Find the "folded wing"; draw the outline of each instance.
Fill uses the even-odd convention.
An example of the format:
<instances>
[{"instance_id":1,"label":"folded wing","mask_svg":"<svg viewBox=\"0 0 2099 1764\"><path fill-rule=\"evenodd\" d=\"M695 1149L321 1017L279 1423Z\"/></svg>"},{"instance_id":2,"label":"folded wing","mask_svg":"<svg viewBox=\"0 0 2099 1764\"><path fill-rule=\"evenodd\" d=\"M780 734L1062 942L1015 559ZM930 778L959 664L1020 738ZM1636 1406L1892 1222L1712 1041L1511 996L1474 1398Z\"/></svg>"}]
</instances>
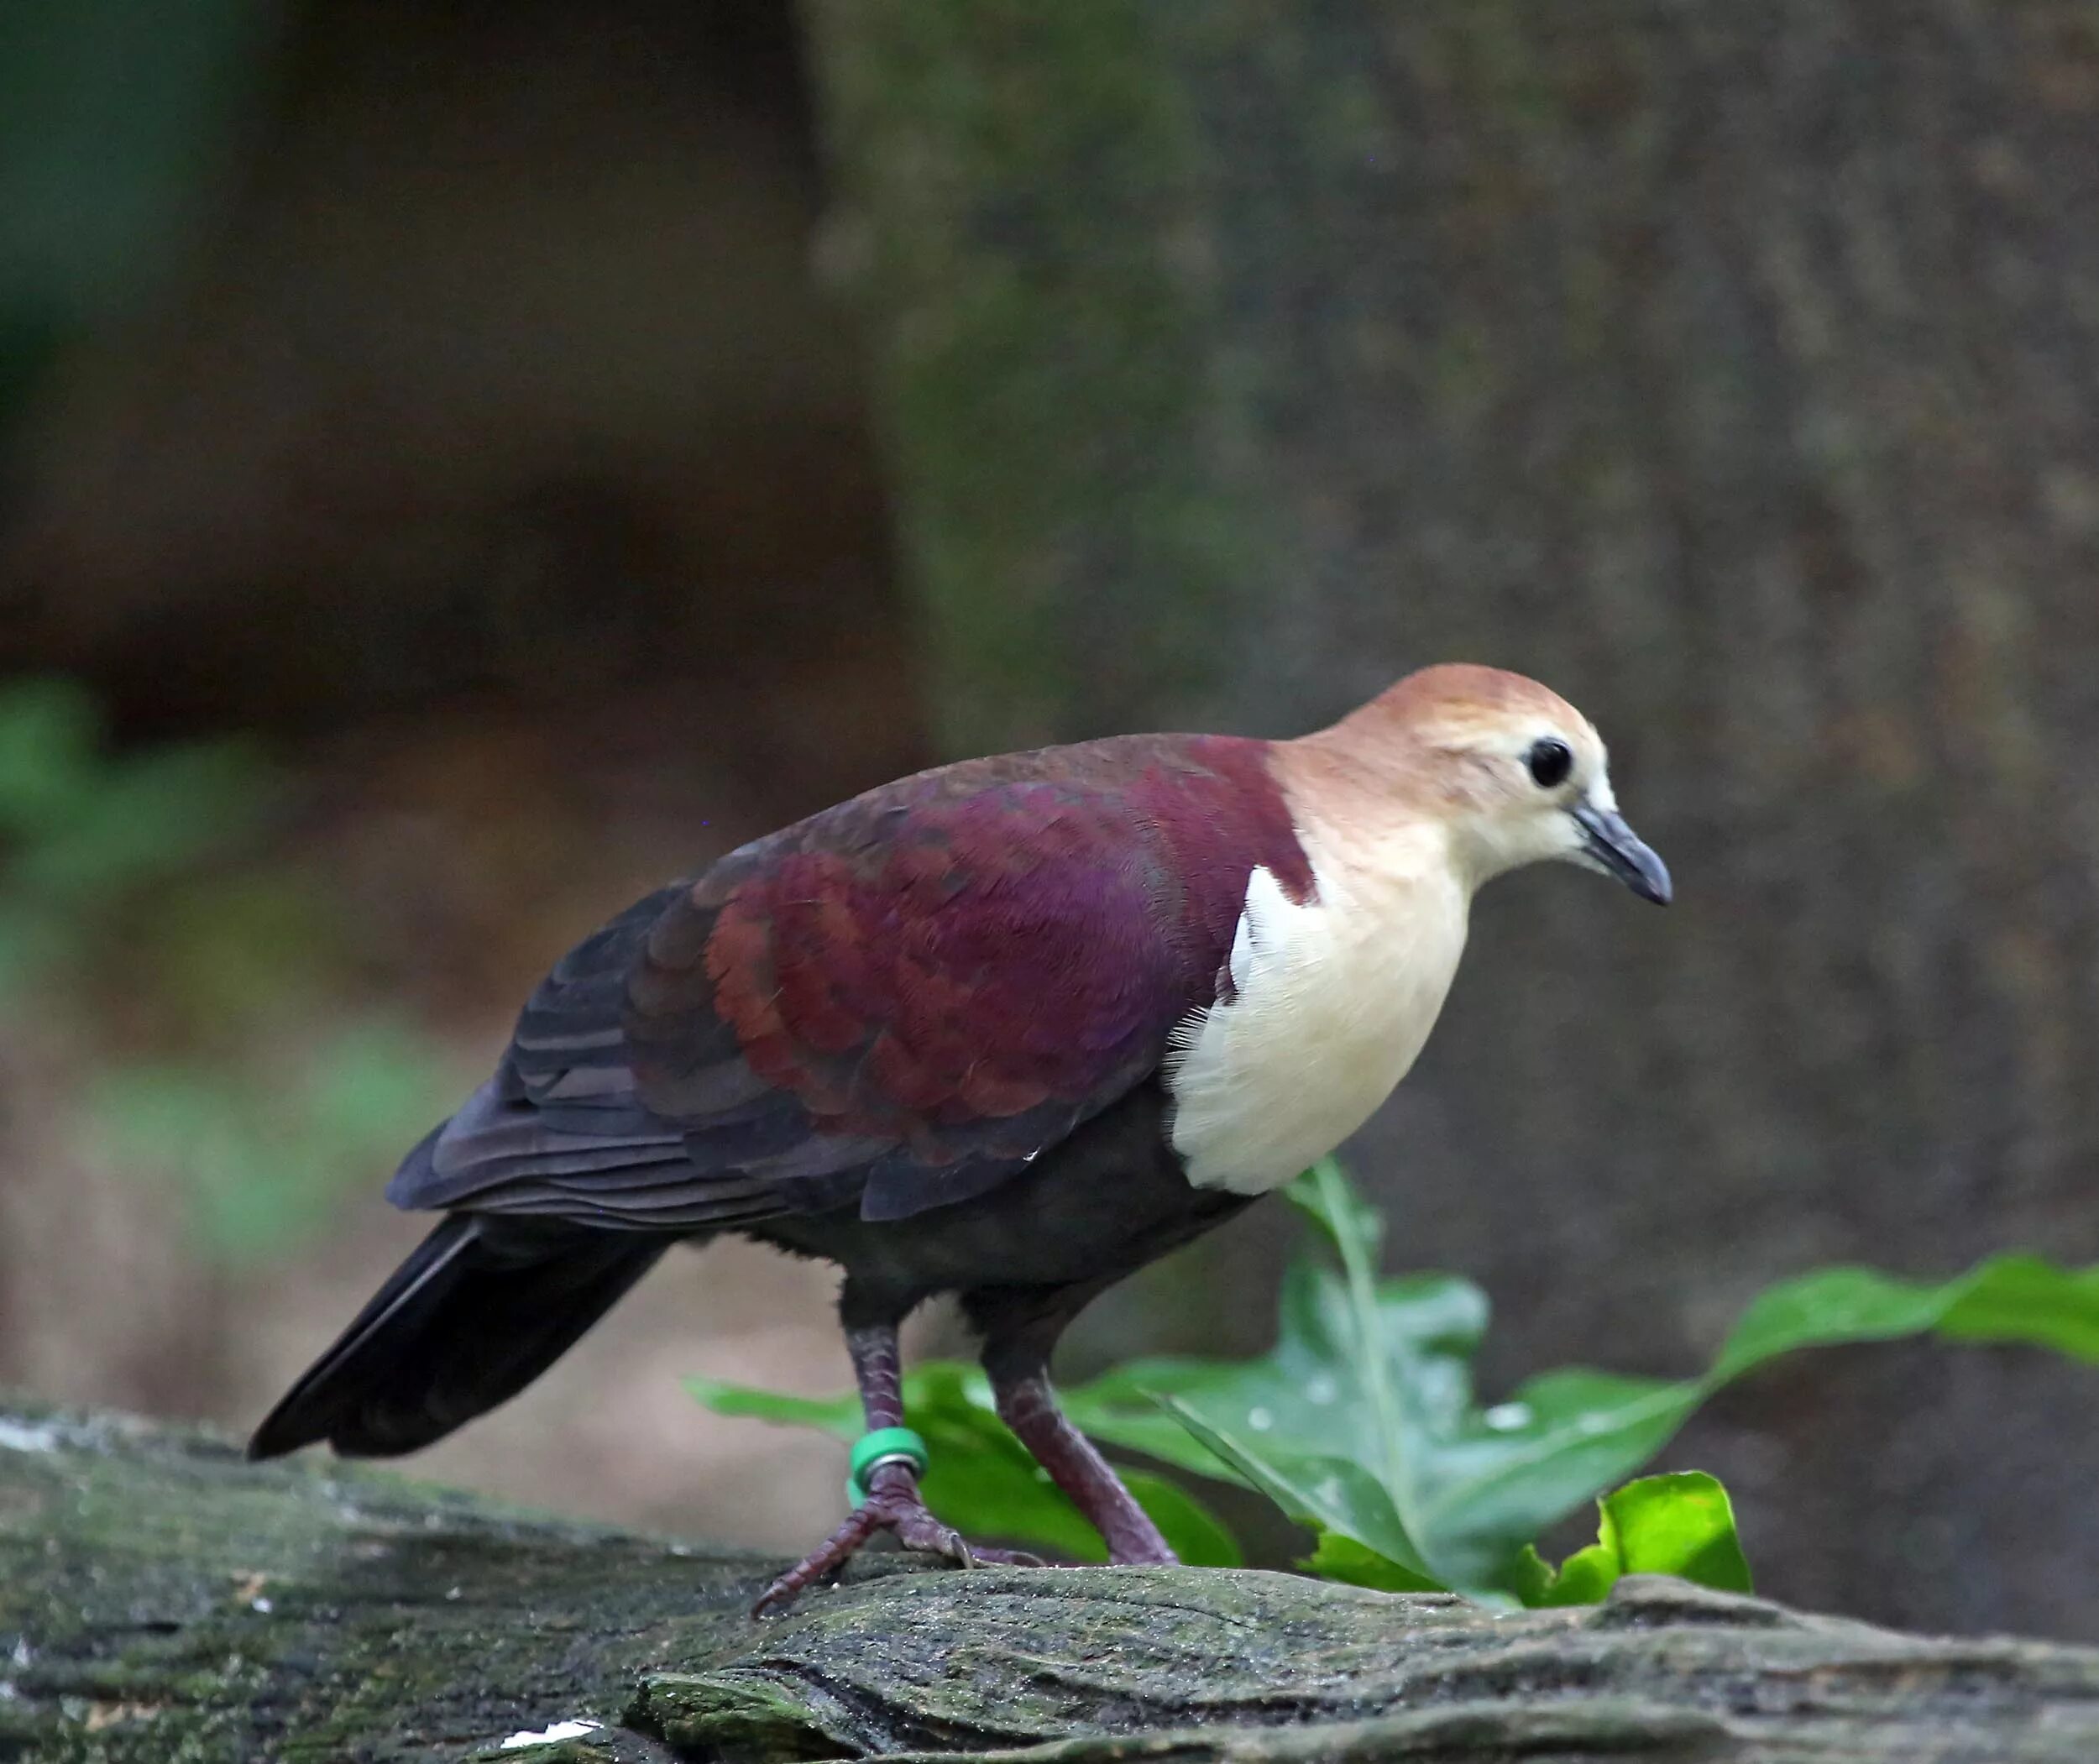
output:
<instances>
[{"instance_id":1,"label":"folded wing","mask_svg":"<svg viewBox=\"0 0 2099 1764\"><path fill-rule=\"evenodd\" d=\"M1169 751L1122 751L1102 742L1060 775L1050 754L972 762L889 786L734 853L702 876L641 901L565 957L529 1001L495 1076L406 1159L388 1193L398 1205L562 1218L600 1227L685 1233L851 1205L868 1218L898 1217L986 1192L1158 1070L1175 1023L1204 1002L1220 959L1213 912L1191 917L1170 851L1156 835L1158 796L1227 788Z\"/></svg>"}]
</instances>

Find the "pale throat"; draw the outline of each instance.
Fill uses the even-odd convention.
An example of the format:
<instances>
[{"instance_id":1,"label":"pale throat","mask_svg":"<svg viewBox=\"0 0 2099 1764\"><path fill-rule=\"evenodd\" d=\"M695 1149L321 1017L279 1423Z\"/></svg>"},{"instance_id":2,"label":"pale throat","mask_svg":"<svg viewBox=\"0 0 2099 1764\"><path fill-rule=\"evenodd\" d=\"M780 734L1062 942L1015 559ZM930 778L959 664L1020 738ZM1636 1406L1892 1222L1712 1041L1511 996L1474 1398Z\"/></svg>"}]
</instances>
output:
<instances>
[{"instance_id":1,"label":"pale throat","mask_svg":"<svg viewBox=\"0 0 2099 1764\"><path fill-rule=\"evenodd\" d=\"M1171 1139L1193 1185L1251 1195L1285 1183L1359 1128L1411 1068L1438 1016L1463 948L1471 889L1440 826L1414 822L1370 842L1302 834L1316 887L1308 901L1295 903L1267 869L1254 870L1229 959L1229 996L1185 1019L1175 1031L1165 1079L1175 1104Z\"/></svg>"}]
</instances>

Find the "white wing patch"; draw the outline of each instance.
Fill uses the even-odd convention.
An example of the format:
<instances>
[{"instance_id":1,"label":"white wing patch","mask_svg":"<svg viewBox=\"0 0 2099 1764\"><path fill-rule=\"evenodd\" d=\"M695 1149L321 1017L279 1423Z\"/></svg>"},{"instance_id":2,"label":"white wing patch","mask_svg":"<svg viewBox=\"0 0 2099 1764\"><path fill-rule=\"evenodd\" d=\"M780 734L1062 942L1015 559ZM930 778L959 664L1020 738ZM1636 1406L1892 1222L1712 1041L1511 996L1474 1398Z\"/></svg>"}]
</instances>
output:
<instances>
[{"instance_id":1,"label":"white wing patch","mask_svg":"<svg viewBox=\"0 0 2099 1764\"><path fill-rule=\"evenodd\" d=\"M1422 852L1421 861L1343 874L1311 857L1316 892L1306 903L1294 903L1267 868L1254 870L1228 962L1233 996L1182 1021L1175 1032L1166 1078L1175 1106L1172 1140L1194 1185L1253 1195L1281 1185L1332 1149L1367 1120L1413 1065L1441 1009L1464 943L1468 900L1438 853Z\"/></svg>"}]
</instances>

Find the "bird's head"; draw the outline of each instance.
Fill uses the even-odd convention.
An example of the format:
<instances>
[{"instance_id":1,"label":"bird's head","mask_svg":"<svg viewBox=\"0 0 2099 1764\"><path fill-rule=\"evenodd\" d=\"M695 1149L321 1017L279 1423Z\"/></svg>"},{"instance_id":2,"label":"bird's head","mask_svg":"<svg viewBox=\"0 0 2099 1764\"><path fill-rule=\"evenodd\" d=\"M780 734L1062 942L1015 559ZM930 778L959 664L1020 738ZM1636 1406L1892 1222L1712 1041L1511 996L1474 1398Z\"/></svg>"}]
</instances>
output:
<instances>
[{"instance_id":1,"label":"bird's head","mask_svg":"<svg viewBox=\"0 0 2099 1764\"><path fill-rule=\"evenodd\" d=\"M1307 756L1336 788L1353 798L1358 817L1376 803L1396 821L1433 822L1447 838L1450 859L1471 887L1521 865L1551 859L1572 861L1615 877L1646 900L1666 905L1672 897L1670 876L1661 858L1635 835L1616 807L1602 740L1587 718L1549 688L1524 676L1480 666L1447 663L1412 673L1329 730L1306 739Z\"/></svg>"}]
</instances>

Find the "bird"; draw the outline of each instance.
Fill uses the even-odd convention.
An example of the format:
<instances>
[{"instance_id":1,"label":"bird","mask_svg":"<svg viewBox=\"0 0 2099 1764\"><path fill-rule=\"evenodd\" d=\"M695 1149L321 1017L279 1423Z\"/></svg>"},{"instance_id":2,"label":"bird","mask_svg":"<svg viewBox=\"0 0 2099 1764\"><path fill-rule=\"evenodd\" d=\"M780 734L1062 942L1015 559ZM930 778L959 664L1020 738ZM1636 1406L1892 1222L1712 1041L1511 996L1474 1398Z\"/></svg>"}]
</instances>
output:
<instances>
[{"instance_id":1,"label":"bird","mask_svg":"<svg viewBox=\"0 0 2099 1764\"><path fill-rule=\"evenodd\" d=\"M523 1390L678 1243L732 1233L842 1269L838 1314L871 1435L903 1425L898 1326L923 1301L952 1295L976 1333L997 1413L1124 1565L1172 1563L1162 1533L1057 1403L1049 1366L1060 1333L1102 1291L1283 1186L1360 1128L1414 1065L1454 980L1476 890L1518 866L1560 859L1604 873L1651 903L1671 901L1669 871L1619 812L1599 734L1566 699L1524 675L1453 662L1415 671L1328 727L1290 740L1208 734L1127 735L949 764L881 786L744 845L630 907L564 956L529 997L492 1076L405 1156L386 1192L396 1207L442 1215L427 1237L255 1430L248 1455L264 1460L321 1441L344 1456L396 1457L429 1444ZM756 1602L768 1612L828 1576L877 1532L961 1563L1032 1557L972 1547L926 1508L908 1453L883 1454L866 1473L862 1505Z\"/></svg>"}]
</instances>

